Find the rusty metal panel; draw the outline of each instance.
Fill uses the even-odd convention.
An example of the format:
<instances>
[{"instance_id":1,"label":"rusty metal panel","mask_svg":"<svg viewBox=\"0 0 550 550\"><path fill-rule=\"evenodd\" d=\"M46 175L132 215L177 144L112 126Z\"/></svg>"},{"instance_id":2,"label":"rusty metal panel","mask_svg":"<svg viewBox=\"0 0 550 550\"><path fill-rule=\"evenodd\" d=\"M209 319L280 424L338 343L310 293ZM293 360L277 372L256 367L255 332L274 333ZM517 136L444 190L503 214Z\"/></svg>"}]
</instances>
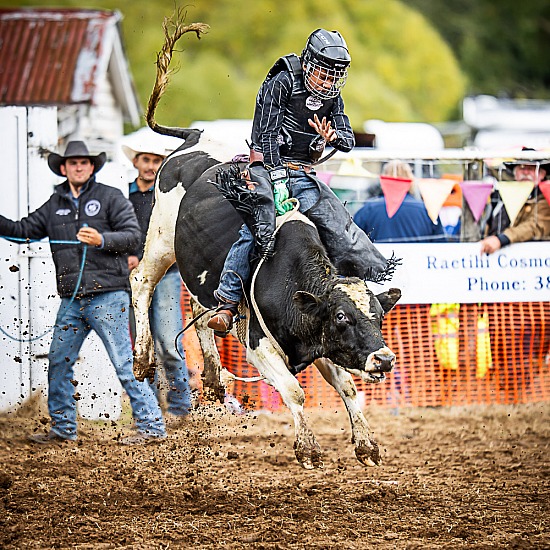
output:
<instances>
[{"instance_id":1,"label":"rusty metal panel","mask_svg":"<svg viewBox=\"0 0 550 550\"><path fill-rule=\"evenodd\" d=\"M67 104L92 101L94 82L101 53L102 40L113 13L92 10L17 9L0 9L0 104L8 105L51 104Z\"/></svg>"}]
</instances>

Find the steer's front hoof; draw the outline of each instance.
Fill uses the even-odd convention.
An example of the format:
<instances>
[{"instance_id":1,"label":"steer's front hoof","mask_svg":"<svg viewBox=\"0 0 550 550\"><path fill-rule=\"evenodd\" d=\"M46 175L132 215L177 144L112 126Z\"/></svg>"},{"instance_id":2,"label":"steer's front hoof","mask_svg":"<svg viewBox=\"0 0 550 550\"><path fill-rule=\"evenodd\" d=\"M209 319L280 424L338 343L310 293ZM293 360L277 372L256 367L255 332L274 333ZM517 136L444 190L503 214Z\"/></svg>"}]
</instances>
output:
<instances>
[{"instance_id":1,"label":"steer's front hoof","mask_svg":"<svg viewBox=\"0 0 550 550\"><path fill-rule=\"evenodd\" d=\"M309 446L303 445L296 441L294 445L295 454L298 461L305 469L318 469L323 468L322 452L319 445Z\"/></svg>"},{"instance_id":2,"label":"steer's front hoof","mask_svg":"<svg viewBox=\"0 0 550 550\"><path fill-rule=\"evenodd\" d=\"M373 439L369 442L365 442L365 441L357 443L355 449L355 453L358 460L363 464L371 467L380 465L381 461L380 453L378 445Z\"/></svg>"}]
</instances>

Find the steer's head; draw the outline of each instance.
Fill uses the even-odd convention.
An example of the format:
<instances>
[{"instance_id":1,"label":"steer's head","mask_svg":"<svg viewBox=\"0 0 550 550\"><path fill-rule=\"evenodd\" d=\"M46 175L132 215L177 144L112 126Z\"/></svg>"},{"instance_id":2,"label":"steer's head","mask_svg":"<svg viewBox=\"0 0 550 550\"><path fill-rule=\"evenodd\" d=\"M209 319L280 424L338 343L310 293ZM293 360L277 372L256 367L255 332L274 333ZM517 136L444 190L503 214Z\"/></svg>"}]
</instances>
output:
<instances>
[{"instance_id":1,"label":"steer's head","mask_svg":"<svg viewBox=\"0 0 550 550\"><path fill-rule=\"evenodd\" d=\"M381 330L384 315L392 309L401 296L401 290L393 288L375 296L368 288L363 280L356 278L347 278L334 280L323 295L317 296L307 292L299 291L293 297L298 308L302 313L316 317L321 322L321 337L322 355L344 369L370 383L378 383L384 381L387 373L391 371L395 362L395 355L385 344Z\"/></svg>"}]
</instances>

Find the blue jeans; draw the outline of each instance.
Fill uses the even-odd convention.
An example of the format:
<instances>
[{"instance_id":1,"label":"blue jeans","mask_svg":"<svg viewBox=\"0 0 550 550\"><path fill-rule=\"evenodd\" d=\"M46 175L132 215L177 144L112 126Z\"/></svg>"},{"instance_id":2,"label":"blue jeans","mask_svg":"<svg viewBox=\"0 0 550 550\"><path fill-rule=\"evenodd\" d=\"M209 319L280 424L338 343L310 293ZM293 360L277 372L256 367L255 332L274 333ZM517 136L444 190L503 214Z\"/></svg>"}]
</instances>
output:
<instances>
[{"instance_id":1,"label":"blue jeans","mask_svg":"<svg viewBox=\"0 0 550 550\"><path fill-rule=\"evenodd\" d=\"M250 258L255 246L254 238L247 226L243 224L239 232L239 238L232 246L226 258L218 287L214 294L219 299L239 303L243 295L243 288L250 276ZM320 194L316 183L302 171L289 170L290 196L300 201L299 211L303 213L310 209L319 200Z\"/></svg>"},{"instance_id":2,"label":"blue jeans","mask_svg":"<svg viewBox=\"0 0 550 550\"><path fill-rule=\"evenodd\" d=\"M189 383L189 375L185 360L181 358L175 347L176 336L183 330L183 322L181 304L181 296L182 284L179 272L169 270L156 287L152 300L149 314L151 329L156 349L157 356L163 365L168 387L166 398L169 413L179 416L187 415L191 408L191 395ZM158 374L156 374L154 388L158 398ZM180 353L184 353L180 344Z\"/></svg>"},{"instance_id":3,"label":"blue jeans","mask_svg":"<svg viewBox=\"0 0 550 550\"><path fill-rule=\"evenodd\" d=\"M112 291L87 296L74 300L71 304L69 298L62 298L61 305L58 311L49 353L48 389L48 405L53 432L64 438L75 440L77 436L77 412L76 401L73 396L76 390L71 382L74 378L74 365L84 341L91 330L95 331L103 342L120 381L130 399L134 419L139 432L163 437L166 433L161 411L153 391L147 382L139 383L133 374L131 342L129 332L129 294L124 291Z\"/></svg>"}]
</instances>

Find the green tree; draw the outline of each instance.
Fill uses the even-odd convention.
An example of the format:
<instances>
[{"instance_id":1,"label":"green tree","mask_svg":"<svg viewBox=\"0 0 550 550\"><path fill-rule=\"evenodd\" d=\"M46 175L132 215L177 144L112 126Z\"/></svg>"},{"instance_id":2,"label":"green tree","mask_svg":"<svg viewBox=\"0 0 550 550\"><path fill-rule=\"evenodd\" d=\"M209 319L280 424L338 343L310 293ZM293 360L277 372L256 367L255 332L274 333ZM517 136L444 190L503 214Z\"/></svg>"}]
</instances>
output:
<instances>
[{"instance_id":1,"label":"green tree","mask_svg":"<svg viewBox=\"0 0 550 550\"><path fill-rule=\"evenodd\" d=\"M342 92L353 127L361 130L364 120L376 118L392 121L445 121L454 115L465 90L465 78L451 50L431 24L418 12L398 0L358 0L285 2L270 0L249 0L236 3L232 0L196 0L195 5L187 7L187 22L201 21L210 25L211 31L200 42L192 35L185 35L180 42L181 53L175 54L173 64L180 67L157 111L157 120L163 124L183 126L194 120L210 120L220 118L251 118L257 89L274 61L280 56L290 52L300 53L310 32L319 27L339 30L347 41L352 58L348 83ZM156 53L163 43L162 20L173 12L174 0L157 0L153 3L145 0L106 0L99 2L89 2L86 8L118 9L124 16L122 27L132 71L141 101L145 105L154 81ZM75 0L59 0L58 5L79 7ZM16 1L19 6L26 2Z\"/></svg>"},{"instance_id":2,"label":"green tree","mask_svg":"<svg viewBox=\"0 0 550 550\"><path fill-rule=\"evenodd\" d=\"M451 2L444 0L409 0L408 4L417 8L436 26L455 53L468 77L468 93L474 94L483 93L514 97L539 98L543 99L550 98L550 66L547 61L550 44L550 2L546 0L530 0L526 3L509 0L455 0Z\"/></svg>"}]
</instances>

